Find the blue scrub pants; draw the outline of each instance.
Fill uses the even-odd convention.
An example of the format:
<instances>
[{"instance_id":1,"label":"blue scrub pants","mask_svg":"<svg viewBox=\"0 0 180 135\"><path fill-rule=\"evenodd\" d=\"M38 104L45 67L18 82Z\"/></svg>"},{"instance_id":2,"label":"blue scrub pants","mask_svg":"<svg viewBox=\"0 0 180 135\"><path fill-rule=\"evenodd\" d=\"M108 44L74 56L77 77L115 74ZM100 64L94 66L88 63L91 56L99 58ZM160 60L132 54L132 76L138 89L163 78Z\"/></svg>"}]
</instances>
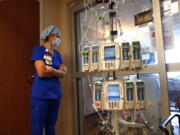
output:
<instances>
[{"instance_id":1,"label":"blue scrub pants","mask_svg":"<svg viewBox=\"0 0 180 135\"><path fill-rule=\"evenodd\" d=\"M52 99L41 99L31 98L31 104L32 122L32 135L43 135L43 130L45 127L45 135L55 135L55 127L57 119L60 104L60 100Z\"/></svg>"}]
</instances>

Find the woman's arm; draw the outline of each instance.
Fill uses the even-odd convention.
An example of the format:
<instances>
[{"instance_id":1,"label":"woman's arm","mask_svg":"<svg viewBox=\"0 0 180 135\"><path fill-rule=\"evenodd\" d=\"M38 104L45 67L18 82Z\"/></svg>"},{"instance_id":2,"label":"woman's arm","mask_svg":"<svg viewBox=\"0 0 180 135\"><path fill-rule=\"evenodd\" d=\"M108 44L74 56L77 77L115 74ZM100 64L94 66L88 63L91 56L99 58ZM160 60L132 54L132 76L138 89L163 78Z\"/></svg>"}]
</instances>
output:
<instances>
[{"instance_id":1,"label":"woman's arm","mask_svg":"<svg viewBox=\"0 0 180 135\"><path fill-rule=\"evenodd\" d=\"M55 76L59 78L63 78L65 75L67 71L67 69L65 65L63 64L61 64L59 68L60 69L55 69L49 66L46 66L46 70L47 70L53 74Z\"/></svg>"},{"instance_id":2,"label":"woman's arm","mask_svg":"<svg viewBox=\"0 0 180 135\"><path fill-rule=\"evenodd\" d=\"M58 69L53 69L53 72L52 72L55 76L59 78L63 78L65 75L67 73Z\"/></svg>"},{"instance_id":3,"label":"woman's arm","mask_svg":"<svg viewBox=\"0 0 180 135\"><path fill-rule=\"evenodd\" d=\"M55 77L55 75L53 73L46 69L46 67L43 61L41 60L36 60L34 63L38 76L41 78Z\"/></svg>"}]
</instances>

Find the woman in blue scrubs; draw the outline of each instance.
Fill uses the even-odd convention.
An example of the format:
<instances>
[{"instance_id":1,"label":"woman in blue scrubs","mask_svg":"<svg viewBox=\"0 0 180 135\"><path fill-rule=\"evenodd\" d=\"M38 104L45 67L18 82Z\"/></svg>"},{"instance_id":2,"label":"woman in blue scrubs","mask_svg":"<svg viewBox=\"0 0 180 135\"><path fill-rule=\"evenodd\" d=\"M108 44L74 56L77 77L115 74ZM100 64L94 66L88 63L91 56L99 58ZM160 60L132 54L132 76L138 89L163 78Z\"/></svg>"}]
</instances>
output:
<instances>
[{"instance_id":1,"label":"woman in blue scrubs","mask_svg":"<svg viewBox=\"0 0 180 135\"><path fill-rule=\"evenodd\" d=\"M58 46L61 42L60 32L58 28L54 26L49 26L42 32L41 36L41 40L43 40L45 44L35 47L32 53L31 62L33 62L34 66L35 74L35 78L32 86L31 101L32 126L32 135L43 135L43 131L45 128L45 134L48 135L55 135L55 127L57 119L60 104L60 100L62 96L62 92L60 80L58 79L63 78L67 70L66 66L63 63L62 58L59 52L54 49L54 47Z\"/></svg>"}]
</instances>

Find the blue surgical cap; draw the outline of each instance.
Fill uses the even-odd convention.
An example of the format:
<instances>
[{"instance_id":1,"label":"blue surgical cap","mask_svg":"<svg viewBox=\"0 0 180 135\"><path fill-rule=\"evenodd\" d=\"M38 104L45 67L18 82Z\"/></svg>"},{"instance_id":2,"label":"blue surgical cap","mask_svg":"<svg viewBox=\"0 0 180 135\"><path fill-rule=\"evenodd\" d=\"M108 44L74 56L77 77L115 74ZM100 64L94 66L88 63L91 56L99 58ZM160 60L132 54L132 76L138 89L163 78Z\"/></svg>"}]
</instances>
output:
<instances>
[{"instance_id":1,"label":"blue surgical cap","mask_svg":"<svg viewBox=\"0 0 180 135\"><path fill-rule=\"evenodd\" d=\"M56 27L52 25L50 26L49 26L43 30L43 31L40 36L41 41L42 40L46 40L48 36L55 34L60 34L60 30Z\"/></svg>"}]
</instances>

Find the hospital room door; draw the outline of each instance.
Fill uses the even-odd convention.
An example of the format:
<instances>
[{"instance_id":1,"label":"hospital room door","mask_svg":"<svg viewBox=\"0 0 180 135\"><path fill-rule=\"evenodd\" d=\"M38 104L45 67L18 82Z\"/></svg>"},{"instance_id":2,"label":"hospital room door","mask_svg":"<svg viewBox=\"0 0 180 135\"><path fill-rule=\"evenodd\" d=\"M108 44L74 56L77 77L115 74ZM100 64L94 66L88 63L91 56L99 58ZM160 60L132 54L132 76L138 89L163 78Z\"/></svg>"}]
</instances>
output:
<instances>
[{"instance_id":1,"label":"hospital room door","mask_svg":"<svg viewBox=\"0 0 180 135\"><path fill-rule=\"evenodd\" d=\"M34 46L39 44L39 2L36 0L0 0L0 135L30 135L30 101L29 101L31 85L28 80L28 78L32 73L32 65L30 62L30 58L32 50Z\"/></svg>"}]
</instances>

